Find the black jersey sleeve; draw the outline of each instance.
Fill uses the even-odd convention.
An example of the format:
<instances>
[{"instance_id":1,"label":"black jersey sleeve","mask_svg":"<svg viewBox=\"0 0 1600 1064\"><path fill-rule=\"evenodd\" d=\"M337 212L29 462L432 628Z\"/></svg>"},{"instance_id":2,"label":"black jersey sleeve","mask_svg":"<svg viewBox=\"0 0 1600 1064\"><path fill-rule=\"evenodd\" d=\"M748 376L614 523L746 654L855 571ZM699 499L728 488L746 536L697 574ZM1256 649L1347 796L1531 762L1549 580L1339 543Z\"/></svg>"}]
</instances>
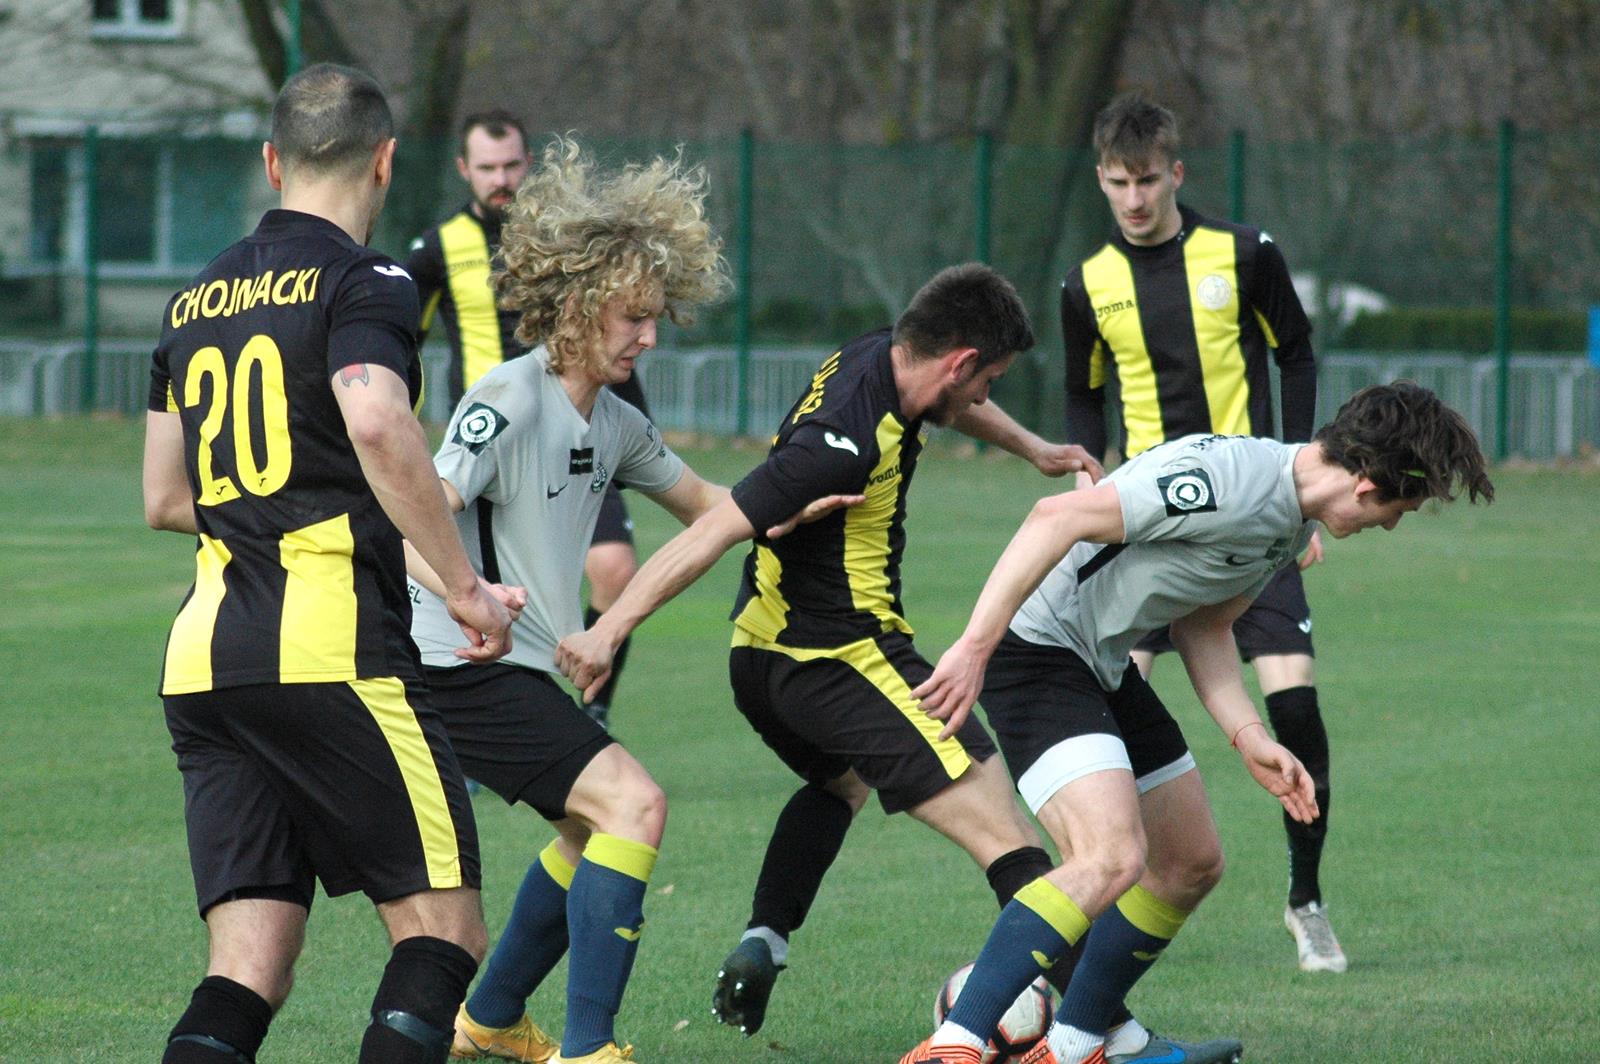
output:
<instances>
[{"instance_id":1,"label":"black jersey sleeve","mask_svg":"<svg viewBox=\"0 0 1600 1064\"><path fill-rule=\"evenodd\" d=\"M152 353L149 388L147 400L147 410L158 413L171 412L176 408L175 398L172 392L171 380L165 336ZM170 320L170 302L166 321Z\"/></svg>"},{"instance_id":2,"label":"black jersey sleeve","mask_svg":"<svg viewBox=\"0 0 1600 1064\"><path fill-rule=\"evenodd\" d=\"M409 247L405 268L415 281L420 308L419 327L420 334L425 337L432 324L432 318L448 279L437 227L417 237Z\"/></svg>"},{"instance_id":3,"label":"black jersey sleeve","mask_svg":"<svg viewBox=\"0 0 1600 1064\"><path fill-rule=\"evenodd\" d=\"M732 498L762 538L767 529L786 520L815 499L834 494L862 493L877 457L872 441L858 441L824 423L810 422L800 426L732 489Z\"/></svg>"},{"instance_id":4,"label":"black jersey sleeve","mask_svg":"<svg viewBox=\"0 0 1600 1064\"><path fill-rule=\"evenodd\" d=\"M418 319L417 288L405 271L385 257L374 256L356 261L337 281L338 286L332 297L328 341L328 373L330 377L347 366L365 363L380 365L393 370L403 381L410 381L411 366L416 350L416 331Z\"/></svg>"},{"instance_id":5,"label":"black jersey sleeve","mask_svg":"<svg viewBox=\"0 0 1600 1064\"><path fill-rule=\"evenodd\" d=\"M1080 268L1070 274L1061 288L1060 307L1065 357L1066 441L1081 445L1098 459L1103 458L1107 444L1105 425L1105 392L1102 365L1097 372L1096 360L1104 360L1104 353Z\"/></svg>"},{"instance_id":6,"label":"black jersey sleeve","mask_svg":"<svg viewBox=\"0 0 1600 1064\"><path fill-rule=\"evenodd\" d=\"M1262 233L1258 243L1250 295L1251 304L1268 330L1268 338L1280 369L1280 377L1283 439L1287 442L1309 441L1313 427L1316 391L1316 371L1311 339L1311 325L1293 285L1285 258L1271 238Z\"/></svg>"}]
</instances>

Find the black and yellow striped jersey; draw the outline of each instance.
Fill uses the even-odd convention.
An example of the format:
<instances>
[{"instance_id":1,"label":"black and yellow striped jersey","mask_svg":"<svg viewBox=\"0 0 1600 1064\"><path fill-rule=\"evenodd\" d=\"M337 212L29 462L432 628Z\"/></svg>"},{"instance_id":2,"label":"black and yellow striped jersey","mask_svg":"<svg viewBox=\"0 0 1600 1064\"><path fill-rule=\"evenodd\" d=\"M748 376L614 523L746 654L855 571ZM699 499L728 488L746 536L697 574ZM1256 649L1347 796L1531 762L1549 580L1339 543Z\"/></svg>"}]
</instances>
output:
<instances>
[{"instance_id":1,"label":"black and yellow striped jersey","mask_svg":"<svg viewBox=\"0 0 1600 1064\"><path fill-rule=\"evenodd\" d=\"M492 261L500 243L501 223L499 216L481 218L467 205L447 220L413 240L405 265L417 283L421 305L421 332L427 334L436 316L443 321L451 353L446 385L452 407L468 389L492 367L526 351L515 337L520 312L498 309L491 281Z\"/></svg>"},{"instance_id":2,"label":"black and yellow striped jersey","mask_svg":"<svg viewBox=\"0 0 1600 1064\"><path fill-rule=\"evenodd\" d=\"M1099 456L1105 452L1104 387L1115 372L1121 395L1125 456L1133 456L1161 442L1194 433L1271 436L1274 430L1267 350L1272 349L1281 371L1283 438L1293 442L1309 440L1314 413L1315 373L1308 319L1295 292L1283 256L1267 234L1255 228L1210 219L1181 207L1182 229L1173 239L1152 247L1130 244L1118 230L1106 245L1067 275L1061 294L1061 312L1066 360L1067 436Z\"/></svg>"},{"instance_id":3,"label":"black and yellow striped jersey","mask_svg":"<svg viewBox=\"0 0 1600 1064\"><path fill-rule=\"evenodd\" d=\"M791 647L832 648L895 629L910 634L901 599L900 565L903 553L906 493L921 449L920 421L903 415L891 364L891 333L885 328L852 341L822 363L808 389L786 416L764 462L733 488L733 498L758 533L746 562L732 618L738 627L761 640ZM780 539L768 541L763 533L817 498L832 494L865 494L865 502L799 527Z\"/></svg>"},{"instance_id":4,"label":"black and yellow striped jersey","mask_svg":"<svg viewBox=\"0 0 1600 1064\"><path fill-rule=\"evenodd\" d=\"M358 244L327 219L273 209L252 234L223 252L169 302L151 373L150 409L179 413L199 535L196 578L169 635L161 692L180 694L248 684L330 682L417 674L400 535L373 497L351 444L330 381L342 368L365 364L384 366L408 382L414 404L421 400L421 368L416 353L417 295L409 275L390 259Z\"/></svg>"}]
</instances>

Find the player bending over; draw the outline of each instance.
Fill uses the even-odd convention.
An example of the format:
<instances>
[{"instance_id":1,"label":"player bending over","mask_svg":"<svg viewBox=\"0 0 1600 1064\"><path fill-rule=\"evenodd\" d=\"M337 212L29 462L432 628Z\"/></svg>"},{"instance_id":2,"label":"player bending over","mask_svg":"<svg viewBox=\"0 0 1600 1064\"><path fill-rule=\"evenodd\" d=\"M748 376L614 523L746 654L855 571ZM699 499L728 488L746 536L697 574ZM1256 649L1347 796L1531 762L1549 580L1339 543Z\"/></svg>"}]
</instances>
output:
<instances>
[{"instance_id":1,"label":"player bending over","mask_svg":"<svg viewBox=\"0 0 1600 1064\"><path fill-rule=\"evenodd\" d=\"M1194 761L1175 721L1128 658L1142 634L1166 623L1203 705L1242 757L1246 769L1300 823L1316 815L1311 779L1297 759L1270 738L1244 688L1231 625L1280 566L1293 563L1319 524L1338 539L1375 526L1390 530L1429 499L1494 497L1479 445L1464 420L1429 391L1409 381L1358 392L1307 445L1238 436L1196 435L1152 447L1092 488L1040 500L1013 538L986 583L966 630L915 693L951 733L962 725L979 693L1023 798L1066 856L1064 863L1024 888L1002 913L947 1021L901 1064L977 1064L982 1046L1007 1005L1092 922L1083 953L1048 1036L1028 1064L1117 1061L1143 1055L1150 1036L1133 1021L1107 1039L1109 1020L1131 987L1156 960L1221 875L1221 848ZM1163 1059L1236 1059L1238 1043L1222 1042Z\"/></svg>"}]
</instances>

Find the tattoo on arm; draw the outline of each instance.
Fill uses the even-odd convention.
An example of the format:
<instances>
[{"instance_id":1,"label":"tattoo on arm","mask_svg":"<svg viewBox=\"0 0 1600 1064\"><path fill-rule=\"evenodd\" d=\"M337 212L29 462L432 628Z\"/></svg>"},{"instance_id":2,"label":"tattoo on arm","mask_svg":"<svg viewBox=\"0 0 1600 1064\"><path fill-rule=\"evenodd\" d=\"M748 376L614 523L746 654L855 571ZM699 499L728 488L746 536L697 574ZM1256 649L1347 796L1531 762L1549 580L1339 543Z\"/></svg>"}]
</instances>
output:
<instances>
[{"instance_id":1,"label":"tattoo on arm","mask_svg":"<svg viewBox=\"0 0 1600 1064\"><path fill-rule=\"evenodd\" d=\"M340 383L347 387L352 386L357 383L366 384L371 383L367 364L344 366L339 372L338 376Z\"/></svg>"}]
</instances>

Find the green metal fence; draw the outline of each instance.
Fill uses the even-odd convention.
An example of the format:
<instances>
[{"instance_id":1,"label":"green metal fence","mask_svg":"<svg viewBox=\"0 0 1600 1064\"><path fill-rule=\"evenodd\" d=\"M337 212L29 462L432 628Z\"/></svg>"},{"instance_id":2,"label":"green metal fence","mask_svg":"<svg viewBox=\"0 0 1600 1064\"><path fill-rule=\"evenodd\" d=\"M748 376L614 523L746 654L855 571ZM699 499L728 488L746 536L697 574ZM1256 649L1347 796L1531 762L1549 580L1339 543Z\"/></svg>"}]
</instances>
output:
<instances>
[{"instance_id":1,"label":"green metal fence","mask_svg":"<svg viewBox=\"0 0 1600 1064\"><path fill-rule=\"evenodd\" d=\"M1063 273L1107 237L1110 221L1088 154L975 141L901 146L775 143L747 135L681 145L687 159L705 164L711 177L709 207L737 281L735 298L663 338L673 349L730 348L735 352L733 431L762 432L750 415L751 351L826 346L885 322L939 266L984 257L1016 281L1034 315L1041 346L1003 383L999 398L1026 420L1049 432L1060 427L1060 371L1056 292ZM1183 200L1207 213L1246 220L1271 232L1297 275L1306 275L1319 352L1337 349L1346 320L1339 302L1365 292L1398 307L1493 311L1494 336L1466 354L1497 359L1493 447L1509 454L1510 354L1528 348L1513 332L1513 306L1581 318L1600 277L1600 172L1592 168L1600 134L1522 135L1508 125L1475 138L1388 139L1334 144L1291 143L1243 134L1186 149ZM0 337L81 341L78 402L84 409L111 404L99 378L99 348L113 338L153 339L164 299L212 254L244 233L273 201L260 170L260 133L192 114L179 123L111 116L0 116L0 165L27 189L0 233ZM465 201L451 164L453 145L401 143L401 170L374 243L398 257L417 231ZM613 164L679 148L671 141L589 141L602 162Z\"/></svg>"}]
</instances>

